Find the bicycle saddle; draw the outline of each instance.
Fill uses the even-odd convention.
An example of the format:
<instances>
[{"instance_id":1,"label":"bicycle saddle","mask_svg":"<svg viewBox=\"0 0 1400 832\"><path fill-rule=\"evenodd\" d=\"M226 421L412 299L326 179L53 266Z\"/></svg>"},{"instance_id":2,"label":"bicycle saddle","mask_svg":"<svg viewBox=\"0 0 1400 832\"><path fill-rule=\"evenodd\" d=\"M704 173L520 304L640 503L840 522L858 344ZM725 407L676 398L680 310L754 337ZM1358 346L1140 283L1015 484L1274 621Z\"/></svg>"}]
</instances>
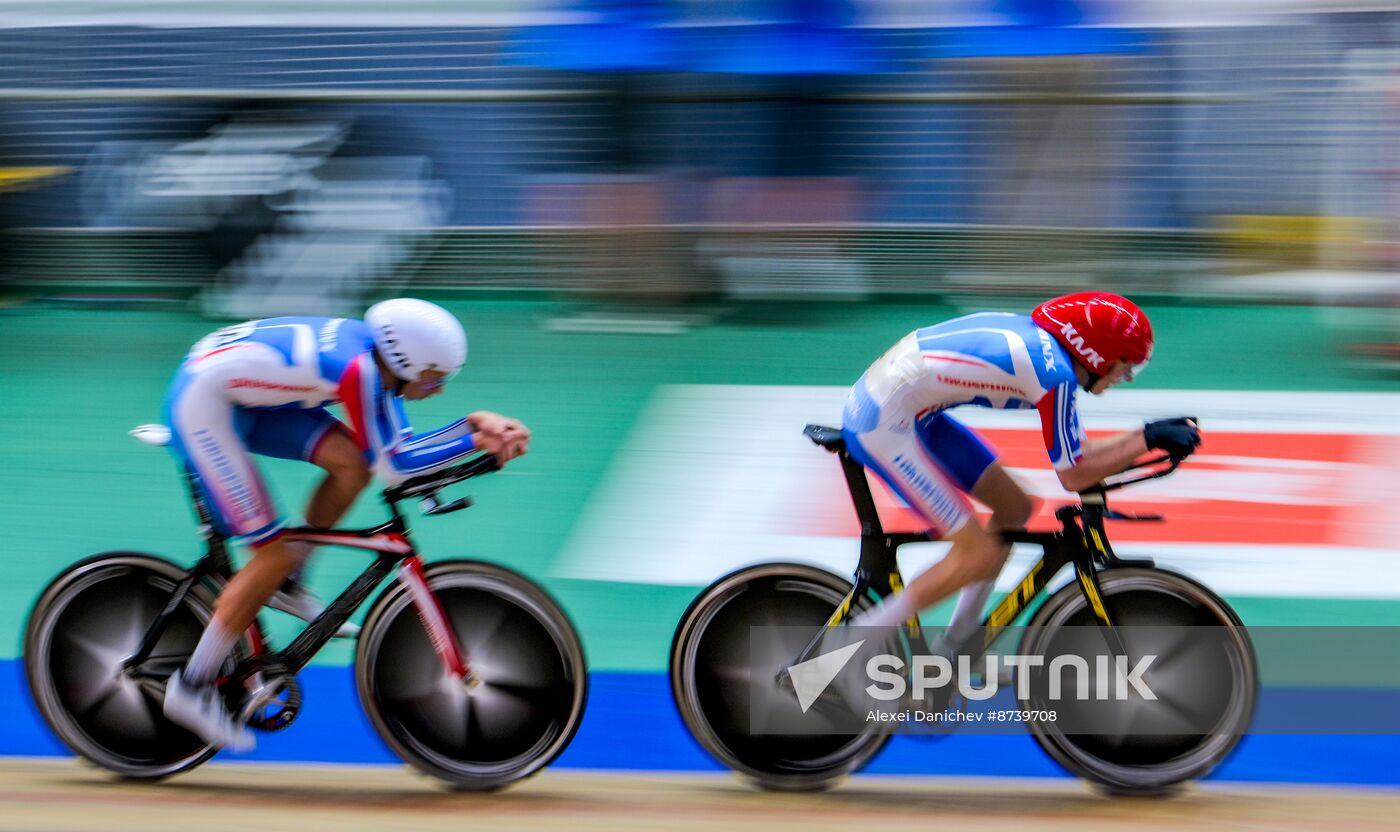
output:
<instances>
[{"instance_id":1,"label":"bicycle saddle","mask_svg":"<svg viewBox=\"0 0 1400 832\"><path fill-rule=\"evenodd\" d=\"M171 431L167 426L158 424L144 424L136 427L129 431L129 435L148 445L157 446L168 446L171 441Z\"/></svg>"},{"instance_id":2,"label":"bicycle saddle","mask_svg":"<svg viewBox=\"0 0 1400 832\"><path fill-rule=\"evenodd\" d=\"M843 450L845 446L844 438L840 429L810 424L805 427L804 432L814 443L834 453Z\"/></svg>"}]
</instances>

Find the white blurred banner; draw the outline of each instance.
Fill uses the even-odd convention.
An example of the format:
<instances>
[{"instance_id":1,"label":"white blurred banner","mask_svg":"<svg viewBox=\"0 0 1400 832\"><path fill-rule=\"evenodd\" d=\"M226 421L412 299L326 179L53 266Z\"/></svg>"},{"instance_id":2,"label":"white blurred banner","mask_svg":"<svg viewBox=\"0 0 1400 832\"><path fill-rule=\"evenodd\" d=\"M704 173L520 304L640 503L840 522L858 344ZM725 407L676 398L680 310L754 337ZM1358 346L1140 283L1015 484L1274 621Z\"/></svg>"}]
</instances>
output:
<instances>
[{"instance_id":1,"label":"white blurred banner","mask_svg":"<svg viewBox=\"0 0 1400 832\"><path fill-rule=\"evenodd\" d=\"M1400 598L1400 516L1393 510L1400 497L1400 395L1149 390L1116 392L1103 398L1085 396L1080 409L1089 432L1130 429L1149 419L1185 414L1200 418L1205 438L1201 451L1172 476L1114 493L1112 505L1130 512L1166 514L1163 523L1114 523L1110 529L1118 553L1152 556L1229 594L1279 597ZM807 422L838 425L847 388L675 384L657 390L596 491L554 570L565 577L701 586L735 568L762 561L801 561L849 574L858 556L857 525L839 465L800 432ZM1024 487L1043 502L1032 528L1054 528L1053 507L1071 500L1050 471L1034 412L961 408L953 415L981 432ZM878 480L873 487L886 530L917 531L923 524ZM919 544L901 549L901 566L911 576L943 555L942 544ZM1019 546L1001 580L1010 588L1039 554Z\"/></svg>"}]
</instances>

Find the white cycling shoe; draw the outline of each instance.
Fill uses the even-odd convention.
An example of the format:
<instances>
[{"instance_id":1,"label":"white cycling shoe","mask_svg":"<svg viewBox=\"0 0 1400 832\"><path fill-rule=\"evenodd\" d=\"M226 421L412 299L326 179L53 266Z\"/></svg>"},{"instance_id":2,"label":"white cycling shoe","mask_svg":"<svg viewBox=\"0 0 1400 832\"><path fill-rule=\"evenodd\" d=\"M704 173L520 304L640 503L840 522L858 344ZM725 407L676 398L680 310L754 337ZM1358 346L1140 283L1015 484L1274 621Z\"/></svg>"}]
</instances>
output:
<instances>
[{"instance_id":1,"label":"white cycling shoe","mask_svg":"<svg viewBox=\"0 0 1400 832\"><path fill-rule=\"evenodd\" d=\"M181 671L177 671L168 680L163 707L164 714L170 721L187 729L216 747L242 752L252 750L256 743L251 731L236 724L226 708L215 686L193 687L184 682Z\"/></svg>"},{"instance_id":2,"label":"white cycling shoe","mask_svg":"<svg viewBox=\"0 0 1400 832\"><path fill-rule=\"evenodd\" d=\"M327 606L315 596L300 582L287 582L268 600L267 607L287 613L308 623L316 619ZM359 635L360 626L347 621L335 633L334 638L355 638Z\"/></svg>"}]
</instances>

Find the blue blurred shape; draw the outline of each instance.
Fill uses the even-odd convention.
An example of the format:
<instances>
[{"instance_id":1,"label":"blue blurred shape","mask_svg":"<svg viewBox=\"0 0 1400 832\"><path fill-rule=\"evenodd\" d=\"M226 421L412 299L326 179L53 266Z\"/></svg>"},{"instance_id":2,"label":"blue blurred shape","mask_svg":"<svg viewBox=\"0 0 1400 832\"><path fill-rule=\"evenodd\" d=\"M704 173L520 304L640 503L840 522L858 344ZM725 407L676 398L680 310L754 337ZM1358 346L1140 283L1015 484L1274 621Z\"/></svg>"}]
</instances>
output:
<instances>
[{"instance_id":1,"label":"blue blurred shape","mask_svg":"<svg viewBox=\"0 0 1400 832\"><path fill-rule=\"evenodd\" d=\"M992 0L988 12L1007 21L1004 25L962 27L931 31L929 53L931 57L948 58L993 57L1025 57L1088 54L1120 54L1146 51L1149 45L1145 34L1139 31L1086 25L1094 22L1078 0Z\"/></svg>"},{"instance_id":2,"label":"blue blurred shape","mask_svg":"<svg viewBox=\"0 0 1400 832\"><path fill-rule=\"evenodd\" d=\"M1077 0L992 0L990 11L994 14L1003 15L1012 22L1019 25L1042 27L1071 26L1085 22L1085 10Z\"/></svg>"},{"instance_id":3,"label":"blue blurred shape","mask_svg":"<svg viewBox=\"0 0 1400 832\"><path fill-rule=\"evenodd\" d=\"M779 76L877 74L891 71L892 67L869 33L856 27L858 8L854 0L749 0L741 4L741 15L746 22L735 25L704 27L693 31L690 65L695 71L702 72Z\"/></svg>"},{"instance_id":4,"label":"blue blurred shape","mask_svg":"<svg viewBox=\"0 0 1400 832\"><path fill-rule=\"evenodd\" d=\"M521 30L507 42L504 63L570 71L597 72L654 72L681 69L677 39L674 31L663 27L675 14L668 0L577 0L576 10L592 17L592 22L533 27Z\"/></svg>"},{"instance_id":5,"label":"blue blurred shape","mask_svg":"<svg viewBox=\"0 0 1400 832\"><path fill-rule=\"evenodd\" d=\"M857 9L851 0L751 0L726 6L737 14L714 24L681 18L679 4L665 0L579 0L572 9L592 19L586 23L543 26L520 30L509 40L504 57L507 64L586 72L652 72L675 71L776 76L872 74L891 71L891 65L869 33L854 27Z\"/></svg>"},{"instance_id":6,"label":"blue blurred shape","mask_svg":"<svg viewBox=\"0 0 1400 832\"><path fill-rule=\"evenodd\" d=\"M929 56L937 58L1017 57L1094 54L1126 54L1150 51L1150 41L1145 33L1135 30L1072 26L1030 26L1010 25L969 27L937 30L930 33Z\"/></svg>"},{"instance_id":7,"label":"blue blurred shape","mask_svg":"<svg viewBox=\"0 0 1400 832\"><path fill-rule=\"evenodd\" d=\"M870 37L860 30L826 27L804 23L773 23L710 28L693 33L690 66L693 71L750 75L834 75L877 74L892 71L891 63L880 55Z\"/></svg>"},{"instance_id":8,"label":"blue blurred shape","mask_svg":"<svg viewBox=\"0 0 1400 832\"><path fill-rule=\"evenodd\" d=\"M555 763L556 767L613 770L713 771L722 768L695 743L676 711L665 672L591 672L590 694L582 725L575 739ZM1327 736L1271 735L1248 736L1235 754L1212 775L1215 780L1400 785L1400 771L1392 763L1400 749L1400 734ZM378 764L397 762L367 723L356 692L351 668L312 665L299 675L305 698L305 712L288 731L259 736L259 748L250 755L220 756L220 760ZM994 736L968 733L950 735L936 742L909 736L896 737L865 771L873 774L1038 777L1066 776L1028 734ZM54 739L30 700L20 659L0 659L0 704L7 706L10 718L0 722L0 756L67 756L68 751ZM1264 689L1274 706L1299 704L1311 698L1333 709L1357 703L1386 704L1376 691L1339 689L1314 691Z\"/></svg>"}]
</instances>

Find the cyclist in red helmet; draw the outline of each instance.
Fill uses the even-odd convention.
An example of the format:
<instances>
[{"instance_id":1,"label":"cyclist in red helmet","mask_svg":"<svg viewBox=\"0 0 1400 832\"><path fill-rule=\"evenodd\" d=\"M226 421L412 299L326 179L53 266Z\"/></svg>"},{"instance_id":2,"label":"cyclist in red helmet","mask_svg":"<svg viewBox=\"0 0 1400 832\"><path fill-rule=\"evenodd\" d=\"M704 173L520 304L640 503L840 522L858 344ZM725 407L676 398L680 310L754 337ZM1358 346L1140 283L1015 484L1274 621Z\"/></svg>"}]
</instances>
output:
<instances>
[{"instance_id":1,"label":"cyclist in red helmet","mask_svg":"<svg viewBox=\"0 0 1400 832\"><path fill-rule=\"evenodd\" d=\"M1135 303L1118 295L1100 292L1082 292L1056 298L1036 306L1031 316L1035 323L1051 333L1066 349L1088 376L1083 382L1084 390L1097 394L1122 381L1132 381L1136 373L1144 369L1151 356L1153 345L1153 332L1149 319ZM1116 370L1120 375L1110 383L1099 386L1099 381Z\"/></svg>"},{"instance_id":2,"label":"cyclist in red helmet","mask_svg":"<svg viewBox=\"0 0 1400 832\"><path fill-rule=\"evenodd\" d=\"M1151 357L1154 333L1145 312L1126 298L1105 292L1083 292L1056 298L1036 306L1031 315L982 312L911 332L880 357L855 384L844 408L843 431L850 453L884 480L931 525L930 537L953 542L946 556L912 581L908 588L852 621L857 626L895 626L958 590L963 589L942 648L958 644L979 625L987 598L1010 550L995 532L1024 526L1033 512L1033 501L998 461L992 449L973 431L952 418L948 411L961 405L1038 410L1050 460L1066 490L1080 491L1123 469L1152 448L1186 456L1201 443L1197 425L1185 418L1154 421L1142 428L1106 438L1086 440L1077 412L1076 397L1079 387L1096 395L1137 376ZM986 528L974 518L968 495L992 509Z\"/></svg>"}]
</instances>

